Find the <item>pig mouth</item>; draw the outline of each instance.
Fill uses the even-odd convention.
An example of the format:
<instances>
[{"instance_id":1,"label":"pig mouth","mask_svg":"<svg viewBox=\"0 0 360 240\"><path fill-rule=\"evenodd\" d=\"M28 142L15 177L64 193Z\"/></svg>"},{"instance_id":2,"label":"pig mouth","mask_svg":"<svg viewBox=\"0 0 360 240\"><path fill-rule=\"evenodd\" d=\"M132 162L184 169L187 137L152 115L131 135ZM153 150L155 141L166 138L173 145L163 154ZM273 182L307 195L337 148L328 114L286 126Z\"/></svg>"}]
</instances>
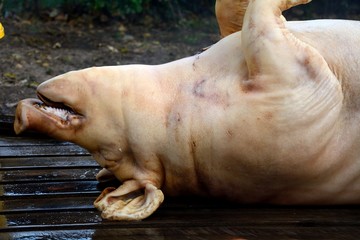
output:
<instances>
[{"instance_id":1,"label":"pig mouth","mask_svg":"<svg viewBox=\"0 0 360 240\"><path fill-rule=\"evenodd\" d=\"M71 107L66 105L66 104L59 102L52 101L52 100L38 92L37 95L39 99L40 100L34 99L32 105L32 106L36 109L46 114L50 117L56 120L65 125L69 124L75 119L80 119L84 116L77 112Z\"/></svg>"},{"instance_id":2,"label":"pig mouth","mask_svg":"<svg viewBox=\"0 0 360 240\"><path fill-rule=\"evenodd\" d=\"M38 99L32 98L21 100L18 104L16 111L15 117L14 126L15 133L19 134L26 130L33 130L45 133L56 136L57 133L59 136L59 130L75 130L82 126L86 118L72 107L71 107L65 103L53 101L49 98L39 93L38 94Z\"/></svg>"}]
</instances>

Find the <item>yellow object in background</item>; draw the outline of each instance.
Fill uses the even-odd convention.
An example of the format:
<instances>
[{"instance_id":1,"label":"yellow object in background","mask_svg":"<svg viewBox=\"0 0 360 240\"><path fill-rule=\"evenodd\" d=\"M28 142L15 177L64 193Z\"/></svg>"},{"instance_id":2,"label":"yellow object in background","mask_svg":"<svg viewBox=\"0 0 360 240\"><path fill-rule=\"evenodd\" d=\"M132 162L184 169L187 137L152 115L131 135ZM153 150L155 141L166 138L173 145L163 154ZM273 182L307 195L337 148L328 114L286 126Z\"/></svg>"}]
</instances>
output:
<instances>
[{"instance_id":1,"label":"yellow object in background","mask_svg":"<svg viewBox=\"0 0 360 240\"><path fill-rule=\"evenodd\" d=\"M0 39L4 37L5 35L4 29L1 23L0 24Z\"/></svg>"}]
</instances>

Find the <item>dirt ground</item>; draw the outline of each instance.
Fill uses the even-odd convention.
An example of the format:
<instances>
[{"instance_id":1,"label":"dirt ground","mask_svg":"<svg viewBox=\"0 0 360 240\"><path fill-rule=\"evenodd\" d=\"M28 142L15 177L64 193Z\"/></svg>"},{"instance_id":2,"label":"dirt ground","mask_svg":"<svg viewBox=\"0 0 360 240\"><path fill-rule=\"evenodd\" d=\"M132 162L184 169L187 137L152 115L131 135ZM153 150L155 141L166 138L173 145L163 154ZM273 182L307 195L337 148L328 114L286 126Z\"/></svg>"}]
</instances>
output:
<instances>
[{"instance_id":1,"label":"dirt ground","mask_svg":"<svg viewBox=\"0 0 360 240\"><path fill-rule=\"evenodd\" d=\"M73 70L94 66L129 64L135 63L150 64L160 64L195 54L203 48L215 43L219 38L215 17L209 16L208 18L187 22L181 27L168 26L154 27L142 24L136 25L126 25L117 21L104 24L94 24L83 19L71 22L67 21L51 21L25 20L16 18L1 20L4 27L6 36L0 42L0 115L13 115L17 102L22 99L36 96L35 91L37 85L54 76Z\"/></svg>"}]
</instances>

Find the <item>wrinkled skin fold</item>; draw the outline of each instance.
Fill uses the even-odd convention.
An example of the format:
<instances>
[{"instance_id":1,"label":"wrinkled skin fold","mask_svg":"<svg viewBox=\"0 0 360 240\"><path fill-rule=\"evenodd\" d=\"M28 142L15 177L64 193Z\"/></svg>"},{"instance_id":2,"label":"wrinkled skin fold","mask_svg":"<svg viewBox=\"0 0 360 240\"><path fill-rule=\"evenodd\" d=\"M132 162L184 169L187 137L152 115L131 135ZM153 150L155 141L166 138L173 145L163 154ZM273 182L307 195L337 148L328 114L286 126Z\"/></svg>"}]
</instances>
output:
<instances>
[{"instance_id":1,"label":"wrinkled skin fold","mask_svg":"<svg viewBox=\"0 0 360 240\"><path fill-rule=\"evenodd\" d=\"M39 99L26 99L19 102L16 112L15 131L20 133L26 130L33 130L45 133L55 138L73 142L87 149L103 169L96 177L100 182L115 178L122 182L121 187L105 189L94 204L101 211L104 218L119 220L139 220L150 216L162 203L165 195L198 195L226 199L240 203L309 204L360 204L360 59L360 23L355 21L331 20L319 20L299 22L287 22L282 15L283 11L291 7L309 2L305 0L260 0L238 1L217 0L217 12L223 39L200 54L161 65L134 65L99 67L69 72L42 83L37 90ZM235 19L239 24L230 23Z\"/></svg>"}]
</instances>

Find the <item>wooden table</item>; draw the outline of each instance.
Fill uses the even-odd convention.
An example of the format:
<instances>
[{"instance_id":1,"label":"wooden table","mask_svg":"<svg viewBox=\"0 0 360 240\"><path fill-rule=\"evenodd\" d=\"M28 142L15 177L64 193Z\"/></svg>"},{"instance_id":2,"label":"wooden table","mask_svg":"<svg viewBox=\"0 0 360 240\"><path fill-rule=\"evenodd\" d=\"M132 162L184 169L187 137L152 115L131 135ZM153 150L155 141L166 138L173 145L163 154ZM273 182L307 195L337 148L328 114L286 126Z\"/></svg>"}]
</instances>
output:
<instances>
[{"instance_id":1,"label":"wooden table","mask_svg":"<svg viewBox=\"0 0 360 240\"><path fill-rule=\"evenodd\" d=\"M97 182L94 176L99 170L99 166L84 149L70 143L56 141L38 134L32 133L16 137L12 131L12 117L1 116L0 124L0 239L106 239L233 239L360 239L360 206L319 206L297 207L251 206L238 205L211 199L205 199L190 197L173 198L165 197L165 201L159 210L149 218L143 221L127 222L108 221L101 219L100 214L93 206L93 202L105 186ZM111 185L118 185L114 181Z\"/></svg>"}]
</instances>

